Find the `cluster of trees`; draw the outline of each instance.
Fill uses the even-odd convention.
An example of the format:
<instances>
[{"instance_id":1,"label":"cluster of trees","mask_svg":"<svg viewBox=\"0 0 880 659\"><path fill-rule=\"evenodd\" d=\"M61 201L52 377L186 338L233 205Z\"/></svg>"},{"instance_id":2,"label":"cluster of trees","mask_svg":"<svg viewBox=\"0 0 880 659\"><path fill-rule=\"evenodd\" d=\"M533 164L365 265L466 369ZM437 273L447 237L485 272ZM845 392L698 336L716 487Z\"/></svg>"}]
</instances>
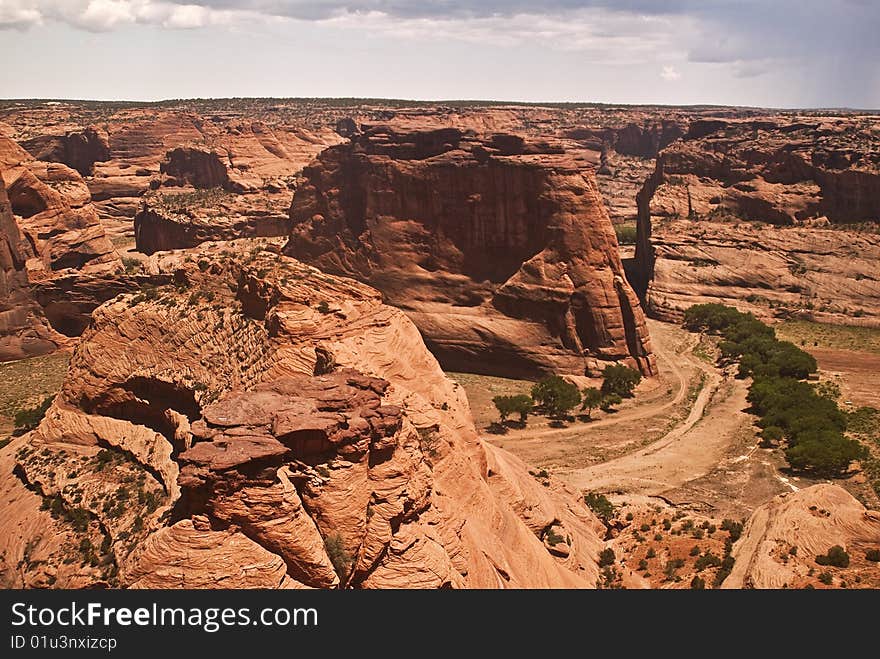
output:
<instances>
[{"instance_id":1,"label":"cluster of trees","mask_svg":"<svg viewBox=\"0 0 880 659\"><path fill-rule=\"evenodd\" d=\"M753 377L748 397L752 412L760 417L757 423L761 428L762 443L767 447L785 441L785 456L792 468L824 477L839 476L847 471L851 462L866 455L865 447L845 435L847 419L834 398L804 380L817 371L817 364L813 357L790 342L777 339L774 330L753 316L719 304L700 304L685 311L685 326L692 331L700 331L721 335L719 346L722 361L739 363L739 377Z\"/></svg>"},{"instance_id":2,"label":"cluster of trees","mask_svg":"<svg viewBox=\"0 0 880 659\"><path fill-rule=\"evenodd\" d=\"M590 387L582 391L574 384L559 376L551 376L537 383L532 387L531 396L523 394L514 396L495 396L493 401L499 413L502 425L506 423L511 415L518 414L520 423L525 424L529 415L538 409L552 419L560 422L569 418L573 410L579 406L587 418L591 417L592 411L597 408L607 412L622 402L623 398L633 396L633 391L641 380L641 372L623 365L609 365L603 371L603 382L601 388Z\"/></svg>"}]
</instances>

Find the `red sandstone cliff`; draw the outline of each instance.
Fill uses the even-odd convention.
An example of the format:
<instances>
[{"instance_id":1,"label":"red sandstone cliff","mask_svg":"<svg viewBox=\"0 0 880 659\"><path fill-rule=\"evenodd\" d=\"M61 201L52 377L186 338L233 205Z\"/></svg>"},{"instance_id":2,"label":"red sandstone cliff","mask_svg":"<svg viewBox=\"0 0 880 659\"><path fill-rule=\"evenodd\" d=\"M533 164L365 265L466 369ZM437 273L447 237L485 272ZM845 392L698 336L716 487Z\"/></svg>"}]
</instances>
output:
<instances>
[{"instance_id":1,"label":"red sandstone cliff","mask_svg":"<svg viewBox=\"0 0 880 659\"><path fill-rule=\"evenodd\" d=\"M538 482L519 459L479 441L462 389L445 377L406 315L381 303L379 293L354 281L330 276L274 252L227 243L153 258L150 271L167 274L175 284L119 297L98 309L72 359L62 391L38 429L0 449L0 576L3 586L236 587L590 587L596 582L603 527L570 490ZM552 546L543 542L550 532L563 539Z\"/></svg>"},{"instance_id":2,"label":"red sandstone cliff","mask_svg":"<svg viewBox=\"0 0 880 659\"><path fill-rule=\"evenodd\" d=\"M554 371L577 374L598 370L604 360L628 360L649 375L655 368L639 303L624 278L615 236L590 169L558 143L528 141L515 135L501 134L479 137L470 131L409 123L373 126L346 144L325 150L304 172L304 183L297 189L290 212L295 225L285 252L331 273L350 275L381 290L387 302L404 310L418 327L432 351L446 368L483 371L514 376Z\"/></svg>"}]
</instances>

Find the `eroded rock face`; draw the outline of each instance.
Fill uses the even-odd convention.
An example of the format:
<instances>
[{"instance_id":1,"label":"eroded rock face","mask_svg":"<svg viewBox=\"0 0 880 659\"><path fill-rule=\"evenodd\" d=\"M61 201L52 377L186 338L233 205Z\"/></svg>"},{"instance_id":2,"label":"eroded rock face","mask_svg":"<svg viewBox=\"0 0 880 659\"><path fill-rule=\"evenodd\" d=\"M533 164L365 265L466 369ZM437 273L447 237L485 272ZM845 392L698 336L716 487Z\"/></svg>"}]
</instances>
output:
<instances>
[{"instance_id":1,"label":"eroded rock face","mask_svg":"<svg viewBox=\"0 0 880 659\"><path fill-rule=\"evenodd\" d=\"M37 161L11 140L0 137L0 214L2 218L2 246L0 257L5 278L0 288L0 346L0 361L47 353L66 343L67 327L82 323L59 309L52 315L45 314L34 286L49 285L57 278L74 275L86 278L106 276L121 270L121 263L89 201L88 191L78 173L64 165ZM98 299L89 304L89 312L104 300Z\"/></svg>"},{"instance_id":2,"label":"eroded rock face","mask_svg":"<svg viewBox=\"0 0 880 659\"><path fill-rule=\"evenodd\" d=\"M874 228L880 217L880 143L876 118L862 117L780 119L774 117L748 120L694 120L686 136L660 153L655 171L639 193L639 230L635 286L645 300L650 313L673 320L692 304L707 301L732 303L760 314L799 314L826 322L877 325L880 321L877 302L880 297L880 237ZM875 222L864 231L858 223Z\"/></svg>"},{"instance_id":3,"label":"eroded rock face","mask_svg":"<svg viewBox=\"0 0 880 659\"><path fill-rule=\"evenodd\" d=\"M23 238L13 216L3 180L0 176L0 361L9 361L53 352L63 341L51 328L46 320L40 307L35 301L31 293L25 268L27 259L33 256L30 245Z\"/></svg>"},{"instance_id":4,"label":"eroded rock face","mask_svg":"<svg viewBox=\"0 0 880 659\"><path fill-rule=\"evenodd\" d=\"M92 174L96 162L110 160L109 138L106 130L94 126L90 126L80 130L69 131L61 135L42 135L22 141L21 145L38 160L61 163L76 170L84 177Z\"/></svg>"},{"instance_id":5,"label":"eroded rock face","mask_svg":"<svg viewBox=\"0 0 880 659\"><path fill-rule=\"evenodd\" d=\"M294 227L285 252L331 273L350 275L381 290L387 302L404 310L421 331L428 346L446 368L518 376L550 371L579 374L599 369L604 360L626 360L649 375L655 368L639 303L624 278L615 236L590 170L560 143L537 142L504 133L481 137L467 130L409 125L368 127L346 144L325 150L304 172L304 181L296 192L290 212Z\"/></svg>"},{"instance_id":6,"label":"eroded rock face","mask_svg":"<svg viewBox=\"0 0 880 659\"><path fill-rule=\"evenodd\" d=\"M866 551L880 548L880 513L868 510L840 486L823 484L779 496L757 509L747 523L742 538L734 545L733 554L736 560L732 572L723 584L722 588L792 588L838 586L841 578L851 587L877 588L880 583L877 564L865 560ZM850 562L846 569L831 569L837 579L831 584L822 584L818 577L826 568L815 560L834 546L841 546L850 555Z\"/></svg>"},{"instance_id":7,"label":"eroded rock face","mask_svg":"<svg viewBox=\"0 0 880 659\"><path fill-rule=\"evenodd\" d=\"M0 167L13 213L22 232L32 245L36 260L27 265L32 278L51 277L54 272L70 268L93 273L114 271L120 264L118 256L104 233L103 228L90 202L89 192L79 174L65 165L34 160L29 154L11 140L0 137Z\"/></svg>"},{"instance_id":8,"label":"eroded rock face","mask_svg":"<svg viewBox=\"0 0 880 659\"><path fill-rule=\"evenodd\" d=\"M292 223L289 217L289 196L279 191L240 195L218 190L196 191L164 189L159 192L146 195L134 220L135 243L138 251L149 254L161 251L194 247L205 242L261 237L276 237L289 235Z\"/></svg>"},{"instance_id":9,"label":"eroded rock face","mask_svg":"<svg viewBox=\"0 0 880 659\"><path fill-rule=\"evenodd\" d=\"M120 297L100 307L73 356L63 390L37 430L0 449L0 577L6 585L173 587L578 587L594 585L603 526L566 488L539 484L521 461L478 440L462 388L447 380L405 314L381 303L379 293L355 281L334 277L271 251L228 243L202 246L193 254L157 254L149 264L150 273L166 273L174 284ZM542 540L549 529L564 537L568 552L550 551Z\"/></svg>"}]
</instances>

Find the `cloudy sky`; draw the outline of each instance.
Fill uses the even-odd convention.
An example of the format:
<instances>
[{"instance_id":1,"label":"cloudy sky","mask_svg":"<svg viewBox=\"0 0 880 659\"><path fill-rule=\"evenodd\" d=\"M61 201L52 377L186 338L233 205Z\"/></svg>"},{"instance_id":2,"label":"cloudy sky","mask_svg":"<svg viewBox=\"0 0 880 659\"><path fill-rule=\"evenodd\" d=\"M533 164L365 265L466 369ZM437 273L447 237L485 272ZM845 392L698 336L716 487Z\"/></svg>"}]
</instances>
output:
<instances>
[{"instance_id":1,"label":"cloudy sky","mask_svg":"<svg viewBox=\"0 0 880 659\"><path fill-rule=\"evenodd\" d=\"M156 100L167 98L250 96L344 96L425 99L475 99L683 104L708 103L786 107L880 107L880 1L871 0L351 0L0 0L0 97Z\"/></svg>"}]
</instances>

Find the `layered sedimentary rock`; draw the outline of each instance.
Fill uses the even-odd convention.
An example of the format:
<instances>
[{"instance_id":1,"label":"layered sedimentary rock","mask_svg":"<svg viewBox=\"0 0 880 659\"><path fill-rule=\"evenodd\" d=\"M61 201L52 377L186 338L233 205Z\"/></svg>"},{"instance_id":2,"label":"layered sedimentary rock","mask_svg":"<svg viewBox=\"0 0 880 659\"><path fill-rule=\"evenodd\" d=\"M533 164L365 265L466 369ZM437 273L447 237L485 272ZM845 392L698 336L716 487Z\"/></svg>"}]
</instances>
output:
<instances>
[{"instance_id":1,"label":"layered sedimentary rock","mask_svg":"<svg viewBox=\"0 0 880 659\"><path fill-rule=\"evenodd\" d=\"M555 371L580 375L598 370L605 360L626 360L649 375L655 368L640 306L623 275L616 239L590 169L560 143L536 142L505 133L479 137L471 131L410 123L368 127L345 144L325 150L305 171L289 212L295 225L285 252L329 272L352 276L381 290L387 302L404 310L418 327L430 349L446 368L516 376Z\"/></svg>"},{"instance_id":2,"label":"layered sedimentary rock","mask_svg":"<svg viewBox=\"0 0 880 659\"><path fill-rule=\"evenodd\" d=\"M877 563L866 560L867 551L880 549L880 513L868 510L843 488L835 485L816 485L796 492L779 496L757 509L747 523L742 538L734 545L733 554L736 560L732 571L722 588L767 588L840 587L841 579L851 587L876 588L880 585ZM816 559L838 545L850 556L846 569L829 568ZM822 584L818 576L828 570L833 583Z\"/></svg>"},{"instance_id":3,"label":"layered sedimentary rock","mask_svg":"<svg viewBox=\"0 0 880 659\"><path fill-rule=\"evenodd\" d=\"M4 247L2 257L5 282L0 289L3 320L0 324L0 362L48 352L65 343L71 319L59 310L52 315L45 314L35 287L50 285L56 278L79 277L107 277L119 271L121 263L89 201L88 191L78 173L64 165L37 161L10 140L0 137L0 179ZM99 293L88 305L89 311L105 300ZM81 318L73 324L83 324Z\"/></svg>"},{"instance_id":4,"label":"layered sedimentary rock","mask_svg":"<svg viewBox=\"0 0 880 659\"><path fill-rule=\"evenodd\" d=\"M78 130L72 131L59 135L40 135L24 141L20 144L38 160L62 163L76 170L84 177L92 174L96 162L109 160L111 156L108 135L106 130L93 126Z\"/></svg>"},{"instance_id":5,"label":"layered sedimentary rock","mask_svg":"<svg viewBox=\"0 0 880 659\"><path fill-rule=\"evenodd\" d=\"M595 584L602 526L568 489L538 482L518 459L479 441L461 388L447 380L405 314L381 303L378 292L354 281L331 276L259 246L204 245L194 253L165 253L150 260L150 273L168 275L174 284L121 296L99 308L73 356L63 389L38 429L0 449L0 578L6 586L233 587L581 587ZM565 553L542 542L551 529L565 540Z\"/></svg>"},{"instance_id":6,"label":"layered sedimentary rock","mask_svg":"<svg viewBox=\"0 0 880 659\"><path fill-rule=\"evenodd\" d=\"M119 258L106 236L100 221L91 204L89 192L78 173L65 165L34 160L29 154L11 140L0 137L0 173L4 179L13 214L17 216L20 229L32 246L36 259L27 265L32 277L51 276L53 272L71 268L89 272L111 272L119 266Z\"/></svg>"},{"instance_id":7,"label":"layered sedimentary rock","mask_svg":"<svg viewBox=\"0 0 880 659\"><path fill-rule=\"evenodd\" d=\"M281 190L267 191L260 195L248 194L240 195L213 188L206 190L165 189L146 195L134 220L135 245L138 251L149 254L159 251L194 247L205 242L246 238L288 236L292 225L289 215L289 195L280 194Z\"/></svg>"},{"instance_id":8,"label":"layered sedimentary rock","mask_svg":"<svg viewBox=\"0 0 880 659\"><path fill-rule=\"evenodd\" d=\"M762 314L799 314L825 321L875 325L880 323L880 237L876 229L880 216L880 142L876 117L816 118L784 118L693 121L686 136L659 154L655 171L640 191L636 288L645 299L649 312L672 320L691 304L710 300L736 304Z\"/></svg>"},{"instance_id":9,"label":"layered sedimentary rock","mask_svg":"<svg viewBox=\"0 0 880 659\"><path fill-rule=\"evenodd\" d=\"M25 267L28 258L33 256L30 244L24 239L14 219L2 176L0 176L0 362L20 359L54 351L62 342L61 338L52 330L31 293Z\"/></svg>"}]
</instances>

